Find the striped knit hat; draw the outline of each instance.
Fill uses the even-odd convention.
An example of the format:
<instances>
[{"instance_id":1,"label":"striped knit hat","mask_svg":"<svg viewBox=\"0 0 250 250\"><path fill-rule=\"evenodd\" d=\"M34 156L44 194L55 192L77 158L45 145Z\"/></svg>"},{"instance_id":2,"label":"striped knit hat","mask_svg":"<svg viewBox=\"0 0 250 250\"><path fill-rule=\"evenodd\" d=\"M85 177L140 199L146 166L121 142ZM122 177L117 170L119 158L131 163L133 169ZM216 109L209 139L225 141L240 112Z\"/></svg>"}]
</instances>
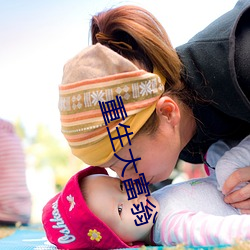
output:
<instances>
[{"instance_id":1,"label":"striped knit hat","mask_svg":"<svg viewBox=\"0 0 250 250\"><path fill-rule=\"evenodd\" d=\"M130 139L135 135L148 119L155 109L156 102L163 93L165 80L157 74L150 73L139 69L131 62L110 49L98 43L83 50L73 58L65 64L62 83L59 87L60 98L59 99L59 107L61 118L62 132L67 140L72 150L73 154L82 160L87 164L96 166L104 163L111 159L115 152L119 151L122 147L120 140L113 140L114 150L113 150L106 127L109 128L112 138L117 136L116 126L119 128L120 134L124 134L124 129L119 124L130 126L129 132L133 132ZM98 101L103 102L107 102L113 100L117 103L116 96L121 97L127 114L127 118L112 121L105 126L104 118ZM123 146L128 143L127 138L123 138Z\"/></svg>"}]
</instances>

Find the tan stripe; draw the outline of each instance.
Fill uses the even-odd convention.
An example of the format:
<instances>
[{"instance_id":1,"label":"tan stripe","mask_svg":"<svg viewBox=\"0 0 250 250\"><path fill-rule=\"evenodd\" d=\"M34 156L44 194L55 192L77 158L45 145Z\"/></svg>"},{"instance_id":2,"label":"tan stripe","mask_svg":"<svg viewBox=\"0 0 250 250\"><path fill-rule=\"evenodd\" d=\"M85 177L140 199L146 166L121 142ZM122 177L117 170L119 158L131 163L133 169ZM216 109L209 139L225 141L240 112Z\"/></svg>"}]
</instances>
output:
<instances>
[{"instance_id":1,"label":"tan stripe","mask_svg":"<svg viewBox=\"0 0 250 250\"><path fill-rule=\"evenodd\" d=\"M107 135L103 133L104 134L101 134L99 135L84 141L74 142L68 142L71 147L74 148L81 148L85 146L83 145L85 145L89 146L94 144L103 139L103 138Z\"/></svg>"},{"instance_id":2,"label":"tan stripe","mask_svg":"<svg viewBox=\"0 0 250 250\"><path fill-rule=\"evenodd\" d=\"M98 104L98 110L85 111L85 112L71 114L65 115L61 115L61 122L65 124L66 123L73 123L84 119L92 119L96 118L96 120L100 120L97 118L101 117L103 120L103 116L100 108ZM151 105L151 103L152 103L159 98L158 96L159 94L154 97L144 100L138 101L135 100L134 102L130 103L124 105L126 111L129 116L128 111L130 111L134 109L141 109ZM121 114L120 110L119 109L119 114ZM91 121L96 121L94 120L93 120Z\"/></svg>"},{"instance_id":3,"label":"tan stripe","mask_svg":"<svg viewBox=\"0 0 250 250\"><path fill-rule=\"evenodd\" d=\"M159 99L159 94L157 95L156 96L145 100L146 99L139 101L139 102L135 100L134 102L129 103L125 105L124 104L126 111L129 111L135 109L142 109L149 106L153 103L158 99Z\"/></svg>"},{"instance_id":4,"label":"tan stripe","mask_svg":"<svg viewBox=\"0 0 250 250\"><path fill-rule=\"evenodd\" d=\"M99 82L95 84L89 85L82 85L77 88L73 88L65 90L59 90L61 96L69 95L75 93L73 94L78 94L78 92L86 91L90 90L95 91L96 89L100 89L104 90L108 88L115 88L115 85L120 85L116 87L121 87L121 84L125 85L127 84L131 84L137 82L142 82L146 80L150 80L158 77L156 76L151 73L148 73L143 75L135 77L125 78L117 80L115 80L107 82Z\"/></svg>"},{"instance_id":5,"label":"tan stripe","mask_svg":"<svg viewBox=\"0 0 250 250\"><path fill-rule=\"evenodd\" d=\"M105 125L105 124L104 120L102 116L101 116L97 118L92 118L88 119L80 120L65 121L61 122L61 125L67 127L80 126L78 125L85 126L87 124L101 125L101 124Z\"/></svg>"},{"instance_id":6,"label":"tan stripe","mask_svg":"<svg viewBox=\"0 0 250 250\"><path fill-rule=\"evenodd\" d=\"M74 135L80 133L86 133L94 130L101 127L104 127L105 125L103 118L100 118L99 121L95 121L95 122L91 119L80 121L68 123L62 123L62 132L69 135ZM121 119L116 120L117 122L124 123L129 117L142 111L144 109L135 109L137 110L132 110L128 112L127 113L128 117L123 120ZM108 124L115 122L113 121ZM89 128L88 130L85 128Z\"/></svg>"},{"instance_id":7,"label":"tan stripe","mask_svg":"<svg viewBox=\"0 0 250 250\"><path fill-rule=\"evenodd\" d=\"M61 121L63 122L67 122L76 121L84 119L88 119L92 118L91 119L95 118L102 117L102 113L100 108L98 104L99 109L97 110L92 110L79 113L70 114L66 115L61 115Z\"/></svg>"},{"instance_id":8,"label":"tan stripe","mask_svg":"<svg viewBox=\"0 0 250 250\"><path fill-rule=\"evenodd\" d=\"M72 136L65 135L65 137L72 146L86 145L87 144L96 140L96 138L102 138L109 135L108 134L106 127L104 127L100 129L97 129L89 133L85 134L80 134ZM118 121L110 126L109 127L111 133L114 131L119 123Z\"/></svg>"},{"instance_id":9,"label":"tan stripe","mask_svg":"<svg viewBox=\"0 0 250 250\"><path fill-rule=\"evenodd\" d=\"M104 122L102 123L98 122L94 123L86 123L82 124L80 121L78 124L73 124L67 123L65 127L65 125L62 125L61 130L64 134L71 135L86 133L88 133L96 129L101 129L99 128L105 127L105 123Z\"/></svg>"},{"instance_id":10,"label":"tan stripe","mask_svg":"<svg viewBox=\"0 0 250 250\"><path fill-rule=\"evenodd\" d=\"M143 70L137 70L139 71L128 72L117 74L109 76L92 79L88 80L80 81L75 83L71 83L63 85L64 84L59 85L59 89L63 91L64 90L81 87L81 86L86 85L94 86L96 83L111 82L115 80L116 80L133 77L137 77L144 74L148 74L149 73Z\"/></svg>"},{"instance_id":11,"label":"tan stripe","mask_svg":"<svg viewBox=\"0 0 250 250\"><path fill-rule=\"evenodd\" d=\"M105 134L107 133L107 131L106 127L102 127L104 128L97 129L92 131L88 133L79 134L73 135L66 135L65 133L65 137L69 142L73 143L74 142L84 141L88 139L93 138L98 135Z\"/></svg>"},{"instance_id":12,"label":"tan stripe","mask_svg":"<svg viewBox=\"0 0 250 250\"><path fill-rule=\"evenodd\" d=\"M119 123L124 124L129 118L129 117L123 120L113 121L106 126L105 125L105 124L101 127L89 129L88 131L83 129L86 127L91 127L95 126L93 124L89 124L86 126L80 126L68 127L62 126L62 129L61 129L67 139L72 140L70 139L74 140L79 137L82 137L90 135L93 131L100 131L96 133L100 133L101 129L104 129L106 133L107 132L106 127L110 127L109 128L111 132L114 130L114 126L118 125ZM75 131L75 130L79 130L80 131Z\"/></svg>"},{"instance_id":13,"label":"tan stripe","mask_svg":"<svg viewBox=\"0 0 250 250\"><path fill-rule=\"evenodd\" d=\"M85 97L85 93L87 93L92 96L95 92L92 88L91 94L90 92L82 92L71 94L67 96L60 96L59 108L61 112L61 115L65 115L69 116L70 115L81 114L80 112L84 110L94 112L98 109L101 113L100 109L99 104L92 104L89 106L85 106L85 103L87 99ZM129 89L128 93L130 96L127 101L124 97L123 102L126 107L126 103L137 102L141 100L145 100L145 98L150 99L153 96L157 96L160 94L158 90L149 94L145 97L145 95L139 94L139 96L133 97L133 93L132 86L135 82L132 82L126 85ZM82 100L78 102L83 106L78 109L73 110L72 107L75 104L72 100L72 95L75 96L80 95L81 99ZM104 100L107 101L111 96L109 98L109 95L105 92L108 90L112 90L112 93L113 91L115 95L120 95L115 91L116 87L112 88L107 87L103 87L102 92L104 96ZM64 98L69 98L67 106L68 106L70 110L66 110L62 108L60 107L62 106L64 102ZM96 113L92 113L89 117L88 115L87 118L94 117ZM159 88L160 83L156 83L156 89ZM113 99L116 103L117 105L116 98L112 97ZM140 84L141 83L137 81L136 83ZM95 90L99 92L101 91L99 90ZM113 96L113 92L112 95Z\"/></svg>"}]
</instances>

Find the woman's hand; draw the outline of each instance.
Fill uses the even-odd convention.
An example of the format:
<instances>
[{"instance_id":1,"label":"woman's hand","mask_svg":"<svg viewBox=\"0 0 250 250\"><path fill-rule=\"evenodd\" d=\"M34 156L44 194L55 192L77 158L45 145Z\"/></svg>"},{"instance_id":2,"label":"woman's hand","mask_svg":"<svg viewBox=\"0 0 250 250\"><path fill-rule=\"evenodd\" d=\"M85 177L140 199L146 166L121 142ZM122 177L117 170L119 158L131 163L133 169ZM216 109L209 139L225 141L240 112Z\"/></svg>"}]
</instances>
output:
<instances>
[{"instance_id":1,"label":"woman's hand","mask_svg":"<svg viewBox=\"0 0 250 250\"><path fill-rule=\"evenodd\" d=\"M232 206L241 210L241 213L248 214L250 214L250 166L247 167L238 169L230 175L224 184L222 191L225 195L224 201L227 203L231 204ZM237 190L232 192L233 189L241 183L245 183L247 184L243 187Z\"/></svg>"}]
</instances>

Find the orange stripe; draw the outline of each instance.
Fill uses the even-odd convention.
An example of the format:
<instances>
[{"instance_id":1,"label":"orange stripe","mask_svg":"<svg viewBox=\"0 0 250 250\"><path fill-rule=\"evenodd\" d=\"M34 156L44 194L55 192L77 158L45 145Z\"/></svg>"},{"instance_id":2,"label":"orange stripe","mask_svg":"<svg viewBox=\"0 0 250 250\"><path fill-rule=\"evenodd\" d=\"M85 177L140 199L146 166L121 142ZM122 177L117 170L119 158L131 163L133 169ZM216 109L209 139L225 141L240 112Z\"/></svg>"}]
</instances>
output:
<instances>
[{"instance_id":1,"label":"orange stripe","mask_svg":"<svg viewBox=\"0 0 250 250\"><path fill-rule=\"evenodd\" d=\"M153 97L149 99L143 100L138 102L130 103L123 105L125 106L125 110L128 111L144 108L149 106L153 103L158 99L159 99L160 95Z\"/></svg>"},{"instance_id":2,"label":"orange stripe","mask_svg":"<svg viewBox=\"0 0 250 250\"><path fill-rule=\"evenodd\" d=\"M92 84L99 83L116 80L138 76L139 76L149 73L143 70L139 70L137 71L127 72L113 75L109 76L92 79L90 79L74 83L65 84L63 85L59 85L59 89L61 90L65 90L73 88L76 88L80 86L88 85Z\"/></svg>"},{"instance_id":3,"label":"orange stripe","mask_svg":"<svg viewBox=\"0 0 250 250\"><path fill-rule=\"evenodd\" d=\"M98 117L102 117L102 114L100 109L96 110L93 110L79 113L68 115L61 115L61 122L66 123L75 122L73 121L78 121L86 119L94 118ZM159 96L158 96L145 100L143 100L138 102L126 104L124 105L127 112L132 110L141 109L149 106L159 98Z\"/></svg>"},{"instance_id":4,"label":"orange stripe","mask_svg":"<svg viewBox=\"0 0 250 250\"><path fill-rule=\"evenodd\" d=\"M69 122L78 121L83 119L87 119L91 118L100 117L102 116L101 109L97 109L99 110L92 110L79 113L68 115L61 115L61 121L64 122Z\"/></svg>"},{"instance_id":5,"label":"orange stripe","mask_svg":"<svg viewBox=\"0 0 250 250\"><path fill-rule=\"evenodd\" d=\"M106 127L102 127L102 128L97 129L88 133L73 135L68 135L64 134L66 139L70 142L79 142L83 140L89 139L102 134L107 133L107 131ZM119 124L121 122L117 122L109 126L110 131L111 130Z\"/></svg>"}]
</instances>

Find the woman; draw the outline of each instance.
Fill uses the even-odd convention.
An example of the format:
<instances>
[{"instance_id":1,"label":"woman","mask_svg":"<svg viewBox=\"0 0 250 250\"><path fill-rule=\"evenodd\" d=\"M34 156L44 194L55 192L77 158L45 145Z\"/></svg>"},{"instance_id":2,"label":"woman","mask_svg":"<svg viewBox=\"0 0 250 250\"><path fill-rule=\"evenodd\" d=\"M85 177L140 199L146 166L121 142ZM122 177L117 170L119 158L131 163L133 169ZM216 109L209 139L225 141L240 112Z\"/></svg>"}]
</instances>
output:
<instances>
[{"instance_id":1,"label":"woman","mask_svg":"<svg viewBox=\"0 0 250 250\"><path fill-rule=\"evenodd\" d=\"M92 41L94 46L81 52L65 65L63 81L60 90L60 106L62 125L62 130L71 147L74 154L88 164L112 168L121 178L134 178L140 173L144 173L148 182L155 183L168 178L179 157L187 161L195 163L201 163L207 150L210 145L220 139L234 139L241 140L250 133L249 73L250 58L249 54L250 20L249 22L250 0L238 2L234 9L223 16L205 29L186 44L174 50L163 27L150 13L143 9L133 6L123 6L100 13L92 18L91 29ZM115 127L125 130L116 122L110 124L111 138L103 124L99 123L101 117L103 122L98 101L110 101L114 90L110 86L121 84L116 89L117 95L123 95L124 106L128 112L128 118L122 122L133 132L129 137L114 143L112 148L109 141L115 134ZM241 209L250 209L249 193L250 184L244 188L225 197L225 201ZM225 182L225 188L228 192L240 182L250 180L250 166L236 172ZM125 83L124 71L128 73L130 81ZM131 88L131 93L126 95L121 94ZM164 94L161 90L161 83L164 84ZM160 77L160 84L156 78L152 80L156 76ZM134 79L130 73L135 72ZM139 81L139 87L134 88ZM132 85L128 87L131 81Z\"/></svg>"}]
</instances>

